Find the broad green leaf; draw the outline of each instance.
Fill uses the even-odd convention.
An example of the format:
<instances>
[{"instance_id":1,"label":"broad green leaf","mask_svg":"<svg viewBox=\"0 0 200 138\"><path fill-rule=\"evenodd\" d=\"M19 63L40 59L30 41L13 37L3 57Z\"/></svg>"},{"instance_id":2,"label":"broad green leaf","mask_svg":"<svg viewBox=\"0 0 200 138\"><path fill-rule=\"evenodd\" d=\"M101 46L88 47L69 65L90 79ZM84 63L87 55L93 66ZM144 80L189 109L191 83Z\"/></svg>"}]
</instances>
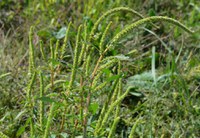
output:
<instances>
[{"instance_id":1,"label":"broad green leaf","mask_svg":"<svg viewBox=\"0 0 200 138\"><path fill-rule=\"evenodd\" d=\"M17 132L16 136L18 137L22 134L24 133L25 129L28 125L31 120L30 116L26 121L25 124L20 127Z\"/></svg>"},{"instance_id":2,"label":"broad green leaf","mask_svg":"<svg viewBox=\"0 0 200 138\"><path fill-rule=\"evenodd\" d=\"M153 77L151 72L145 72L141 74L137 74L128 78L127 80L127 84L128 86L132 86L144 89L151 89L153 85Z\"/></svg>"},{"instance_id":3,"label":"broad green leaf","mask_svg":"<svg viewBox=\"0 0 200 138\"><path fill-rule=\"evenodd\" d=\"M83 138L83 136L77 136L74 138Z\"/></svg>"},{"instance_id":4,"label":"broad green leaf","mask_svg":"<svg viewBox=\"0 0 200 138\"><path fill-rule=\"evenodd\" d=\"M113 81L120 78L122 76L120 75L114 75L106 79L107 82Z\"/></svg>"},{"instance_id":5,"label":"broad green leaf","mask_svg":"<svg viewBox=\"0 0 200 138\"><path fill-rule=\"evenodd\" d=\"M105 69L101 70L107 75L105 76L109 76L111 72L109 69Z\"/></svg>"},{"instance_id":6,"label":"broad green leaf","mask_svg":"<svg viewBox=\"0 0 200 138\"><path fill-rule=\"evenodd\" d=\"M92 112L93 116L97 111L99 106L98 103L91 103L89 107L89 111Z\"/></svg>"},{"instance_id":7,"label":"broad green leaf","mask_svg":"<svg viewBox=\"0 0 200 138\"><path fill-rule=\"evenodd\" d=\"M128 92L132 95L138 97L142 97L144 95L140 92Z\"/></svg>"},{"instance_id":8,"label":"broad green leaf","mask_svg":"<svg viewBox=\"0 0 200 138\"><path fill-rule=\"evenodd\" d=\"M54 103L60 106L64 106L64 104L60 102L58 102L55 100L48 97L44 97L46 96L38 98L38 100L40 100L44 102L50 103Z\"/></svg>"},{"instance_id":9,"label":"broad green leaf","mask_svg":"<svg viewBox=\"0 0 200 138\"><path fill-rule=\"evenodd\" d=\"M52 134L51 133L50 138L56 138L56 134Z\"/></svg>"},{"instance_id":10,"label":"broad green leaf","mask_svg":"<svg viewBox=\"0 0 200 138\"><path fill-rule=\"evenodd\" d=\"M47 38L48 38L52 37L52 33L47 29L43 29L43 30L38 31L37 35L40 37Z\"/></svg>"},{"instance_id":11,"label":"broad green leaf","mask_svg":"<svg viewBox=\"0 0 200 138\"><path fill-rule=\"evenodd\" d=\"M24 125L20 127L17 132L16 136L19 137L23 132L24 134L25 128L28 126Z\"/></svg>"},{"instance_id":12,"label":"broad green leaf","mask_svg":"<svg viewBox=\"0 0 200 138\"><path fill-rule=\"evenodd\" d=\"M51 63L54 67L60 64L60 63L61 62L56 59L49 59L49 63Z\"/></svg>"},{"instance_id":13,"label":"broad green leaf","mask_svg":"<svg viewBox=\"0 0 200 138\"><path fill-rule=\"evenodd\" d=\"M66 27L62 27L56 34L55 32L55 36L57 39L61 39L65 37L66 32L67 28Z\"/></svg>"},{"instance_id":14,"label":"broad green leaf","mask_svg":"<svg viewBox=\"0 0 200 138\"><path fill-rule=\"evenodd\" d=\"M66 133L61 133L60 135L64 138L68 138L70 136Z\"/></svg>"},{"instance_id":15,"label":"broad green leaf","mask_svg":"<svg viewBox=\"0 0 200 138\"><path fill-rule=\"evenodd\" d=\"M37 99L40 100L44 102L47 102L51 103L56 102L56 101L48 97L41 97Z\"/></svg>"},{"instance_id":16,"label":"broad green leaf","mask_svg":"<svg viewBox=\"0 0 200 138\"><path fill-rule=\"evenodd\" d=\"M151 10L150 8L148 12L149 16L155 16L156 14L155 10L151 8Z\"/></svg>"}]
</instances>

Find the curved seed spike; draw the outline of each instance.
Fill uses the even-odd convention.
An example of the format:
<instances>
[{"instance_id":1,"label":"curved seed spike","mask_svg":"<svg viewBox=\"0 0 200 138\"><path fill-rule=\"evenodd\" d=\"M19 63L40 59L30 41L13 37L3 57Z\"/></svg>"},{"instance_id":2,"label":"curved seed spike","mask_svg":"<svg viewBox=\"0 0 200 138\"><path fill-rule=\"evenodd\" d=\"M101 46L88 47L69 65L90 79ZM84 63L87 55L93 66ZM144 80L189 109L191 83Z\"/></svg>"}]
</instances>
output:
<instances>
[{"instance_id":1,"label":"curved seed spike","mask_svg":"<svg viewBox=\"0 0 200 138\"><path fill-rule=\"evenodd\" d=\"M108 62L102 65L98 68L97 72L102 71L104 69L108 68L112 66L117 62L119 62L115 59L113 59Z\"/></svg>"},{"instance_id":2,"label":"curved seed spike","mask_svg":"<svg viewBox=\"0 0 200 138\"><path fill-rule=\"evenodd\" d=\"M92 29L90 34L89 41L90 42L95 32L98 27L99 23L108 16L112 14L120 11L124 11L132 13L137 16L141 18L143 18L143 16L139 13L136 11L126 7L118 7L113 9L112 9L104 13L95 23Z\"/></svg>"},{"instance_id":3,"label":"curved seed spike","mask_svg":"<svg viewBox=\"0 0 200 138\"><path fill-rule=\"evenodd\" d=\"M94 93L95 92L104 88L108 83L106 82L101 83L98 87L97 85L94 89Z\"/></svg>"},{"instance_id":4,"label":"curved seed spike","mask_svg":"<svg viewBox=\"0 0 200 138\"><path fill-rule=\"evenodd\" d=\"M153 17L149 17L142 19L139 20L126 27L126 28L121 31L116 35L115 36L111 41L111 42L107 47L104 52L105 54L109 49L109 48L113 46L113 42L114 43L118 41L131 31L138 27L138 26L142 25L146 23L150 23L154 21L162 21L170 23L179 27L189 33L193 33L195 32L191 30L184 25L178 21L174 19L168 17L162 16L151 16Z\"/></svg>"},{"instance_id":5,"label":"curved seed spike","mask_svg":"<svg viewBox=\"0 0 200 138\"><path fill-rule=\"evenodd\" d=\"M104 57L101 61L102 63L110 60L116 59L116 57L114 56L107 56L109 57Z\"/></svg>"},{"instance_id":6,"label":"curved seed spike","mask_svg":"<svg viewBox=\"0 0 200 138\"><path fill-rule=\"evenodd\" d=\"M174 19L168 17L162 16L151 16L153 17L149 17L142 19L141 19L128 26L116 35L111 42L112 43L116 42L125 35L129 33L130 31L143 24L155 21L162 21L170 23L177 26L181 28L187 32L190 33L194 33L194 32L178 21Z\"/></svg>"}]
</instances>

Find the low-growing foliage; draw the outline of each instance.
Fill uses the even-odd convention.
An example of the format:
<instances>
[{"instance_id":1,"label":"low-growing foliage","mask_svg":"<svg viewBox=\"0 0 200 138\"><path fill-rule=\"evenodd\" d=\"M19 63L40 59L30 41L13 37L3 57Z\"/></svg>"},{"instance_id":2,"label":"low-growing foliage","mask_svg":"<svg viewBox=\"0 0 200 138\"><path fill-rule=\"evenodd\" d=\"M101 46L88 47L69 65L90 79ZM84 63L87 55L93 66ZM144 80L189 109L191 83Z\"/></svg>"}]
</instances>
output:
<instances>
[{"instance_id":1,"label":"low-growing foliage","mask_svg":"<svg viewBox=\"0 0 200 138\"><path fill-rule=\"evenodd\" d=\"M49 61L50 65L51 79L50 78L51 91L57 91L54 95L58 95L59 99L52 99L53 103L50 109L49 116L45 126L44 121L45 109L46 107L44 97L48 97L47 94L51 94L51 92L44 92L44 81L42 73L40 73L40 99L40 110L39 108L40 119L34 118L34 112L29 112L31 117L30 124L30 137L38 137L44 134L44 138L47 138L50 133L50 125L53 120L53 116L54 112L62 112L55 116L56 121L60 121L60 130L55 128L55 132L60 132L61 133L67 129L69 130L68 134L72 137L74 137L78 134L84 137L89 137L93 136L98 137L102 137L108 135L108 137L113 137L120 119L120 104L128 94L130 90L136 88L130 85L127 89L122 82L124 73L121 69L126 66L123 64L123 58L109 56L107 53L110 49L114 48L117 42L125 37L134 29L139 27L141 25L147 23L153 24L154 21L161 21L168 22L192 34L193 32L176 20L167 17L159 16L147 17L145 18L135 11L124 7L111 9L100 17L99 19L94 25L88 36L87 35L87 31L85 31L84 37L82 40L82 29L87 30L87 26L84 24L84 28L80 25L77 33L73 56L73 64L71 65L71 69L69 79L67 84L63 84L64 87L58 88L54 86L56 79L60 72L60 65L53 63L64 59L65 50L68 49L66 44L69 38L70 39L69 35L71 23L69 24L64 41L63 46L60 47L58 40L54 45L54 40L50 39L50 50L51 52ZM116 12L120 12L121 11L126 11L131 12L144 19L139 20L126 27L118 33L107 43L105 43L106 36L111 25L111 23L109 23L102 35L100 40L97 45L96 50L94 46L94 39L96 31L101 21L110 15ZM35 103L35 97L33 100L33 85L36 80L36 72L43 72L43 70L39 68L36 70L35 66L34 53L35 50L32 43L33 27L31 27L29 39L30 43L29 67L29 71L32 77L27 91L27 100L30 106L29 107L30 111L34 109L37 103ZM105 96L105 92L108 93L105 99L103 99L104 104L98 103L100 106L94 106L97 98L98 100L101 96ZM137 120L133 126L129 137L133 137L136 128L140 120ZM46 57L43 48L43 42L40 42L41 50L41 55L46 63ZM102 110L100 115L93 119L93 123L89 121L92 116L97 113L98 110ZM110 119L114 120L113 124L109 133L106 130L107 126L111 120ZM42 131L38 133L38 131L34 125L38 121ZM54 106L62 101L62 106L55 109ZM108 78L105 78L105 70L109 71ZM90 127L95 127L94 131L89 130ZM69 107L73 107L71 111L67 111ZM36 97L39 94L34 93ZM113 73L109 72L113 69ZM114 70L118 70L116 74ZM111 85L112 89L108 89ZM63 119L59 120L59 116Z\"/></svg>"},{"instance_id":2,"label":"low-growing foliage","mask_svg":"<svg viewBox=\"0 0 200 138\"><path fill-rule=\"evenodd\" d=\"M189 80L194 76L193 72L199 73L199 66L195 66L187 76L182 76L178 73L177 64L180 55L176 56L172 49L167 49L167 45L153 30L140 27L149 24L152 28L161 29L155 22L166 22L173 26L178 27L190 34L194 34L194 32L175 19L164 16L154 16L146 17L136 11L126 7L118 7L109 10L101 15L95 23L91 27L90 20L85 20L76 30L76 25L73 21L68 23L63 37L39 38L39 49L34 45L35 26L30 28L29 35L29 67L27 75L28 80L26 90L26 97L24 97L24 112L18 115L25 117L17 130L17 137L29 137L33 138L41 137L45 138L52 137L71 137L76 138L80 137L85 138L93 137L98 138L111 137L127 137L131 138L136 137L176 137L182 134L181 129L189 122L185 121L186 124L179 124L177 119L179 118L196 120L190 117L190 113L199 114L200 110L196 102L190 99L198 95L195 90L190 96L188 86L184 80ZM163 58L157 51L156 47L152 47L152 55L150 49L147 49L149 56L144 56L143 61L134 60L135 55L130 55L139 51L134 47L127 53L122 50L129 37L135 37L140 28L155 36L164 46L171 60L166 63L165 69L159 70L156 63L158 58ZM110 16L120 12L127 12L136 15L136 20L127 25L123 26L121 30L114 31L116 26L113 21L103 22ZM150 62L151 70L133 71L129 69L135 65L145 64ZM188 132L182 136L191 137L200 136L197 134L200 128L189 128ZM46 7L58 1L43 2L43 6ZM10 73L0 75L0 79L8 77ZM7 138L8 136L0 131L0 137ZM199 126L200 122L192 122L192 125ZM169 93L172 89L180 91L178 92ZM173 133L169 132L168 127L172 127ZM164 120L159 123L160 120ZM59 2L64 3L64 1Z\"/></svg>"}]
</instances>

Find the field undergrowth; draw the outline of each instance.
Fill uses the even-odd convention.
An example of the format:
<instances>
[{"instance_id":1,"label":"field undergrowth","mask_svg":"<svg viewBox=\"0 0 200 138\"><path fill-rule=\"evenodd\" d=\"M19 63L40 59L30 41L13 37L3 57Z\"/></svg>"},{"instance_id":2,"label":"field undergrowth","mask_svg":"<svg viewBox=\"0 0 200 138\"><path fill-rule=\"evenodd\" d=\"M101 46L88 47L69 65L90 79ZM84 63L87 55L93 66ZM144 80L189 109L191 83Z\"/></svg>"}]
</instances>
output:
<instances>
[{"instance_id":1,"label":"field undergrowth","mask_svg":"<svg viewBox=\"0 0 200 138\"><path fill-rule=\"evenodd\" d=\"M173 137L195 138L200 137L200 44L200 3L196 0L164 0L156 1L140 0L130 1L118 0L114 1L90 0L44 0L40 1L20 0L1 0L0 5L0 128L0 137L5 138L117 138L157 137L166 138Z\"/></svg>"}]
</instances>

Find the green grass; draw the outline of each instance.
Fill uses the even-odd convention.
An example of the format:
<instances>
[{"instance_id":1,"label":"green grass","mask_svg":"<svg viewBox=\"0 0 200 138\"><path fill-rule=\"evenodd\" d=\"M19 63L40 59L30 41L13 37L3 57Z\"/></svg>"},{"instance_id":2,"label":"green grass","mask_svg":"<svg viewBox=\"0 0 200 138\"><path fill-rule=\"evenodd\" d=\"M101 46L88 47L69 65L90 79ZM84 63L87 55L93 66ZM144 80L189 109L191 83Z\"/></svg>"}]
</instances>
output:
<instances>
[{"instance_id":1,"label":"green grass","mask_svg":"<svg viewBox=\"0 0 200 138\"><path fill-rule=\"evenodd\" d=\"M0 2L2 26L0 30L0 58L1 62L0 75L0 122L0 137L28 137L37 138L58 137L62 138L73 137L93 138L116 137L122 138L143 137L199 137L200 125L199 79L200 75L199 54L199 10L200 6L197 2L190 0L177 2L173 1L147 2L143 3L139 1L133 3L120 0L115 2L109 1L104 2L99 0L95 2L90 0L85 3L81 1L74 1L66 2L61 0L47 1L27 1L20 2L14 1ZM18 10L19 14L15 14Z\"/></svg>"}]
</instances>

